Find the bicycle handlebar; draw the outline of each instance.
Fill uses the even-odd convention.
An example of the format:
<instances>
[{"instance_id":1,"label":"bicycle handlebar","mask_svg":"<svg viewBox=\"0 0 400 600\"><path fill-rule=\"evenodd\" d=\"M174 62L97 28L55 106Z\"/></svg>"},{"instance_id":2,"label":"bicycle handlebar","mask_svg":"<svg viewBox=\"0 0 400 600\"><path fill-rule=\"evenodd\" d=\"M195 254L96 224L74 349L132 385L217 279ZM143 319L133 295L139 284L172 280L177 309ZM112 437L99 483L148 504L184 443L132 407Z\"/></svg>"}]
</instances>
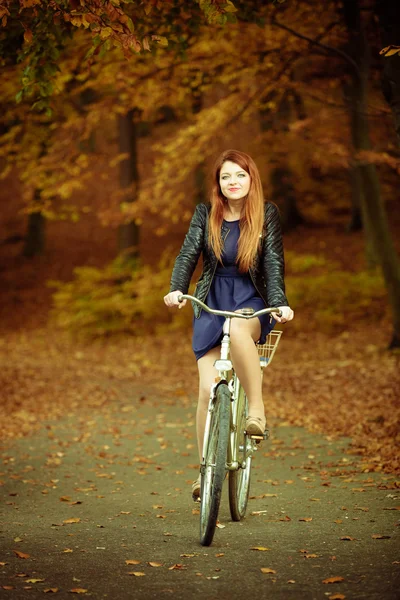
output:
<instances>
[{"instance_id":1,"label":"bicycle handlebar","mask_svg":"<svg viewBox=\"0 0 400 600\"><path fill-rule=\"evenodd\" d=\"M245 315L241 313L229 311L224 311L210 308L204 303L193 296L187 294L183 294L178 297L178 301L181 302L185 299L193 301L203 309L212 314L227 317L241 318L248 319L254 318L260 316L264 314L269 314L273 312L277 313L278 317L282 315L282 312L278 308L274 307L266 308L256 312L250 315Z\"/></svg>"}]
</instances>

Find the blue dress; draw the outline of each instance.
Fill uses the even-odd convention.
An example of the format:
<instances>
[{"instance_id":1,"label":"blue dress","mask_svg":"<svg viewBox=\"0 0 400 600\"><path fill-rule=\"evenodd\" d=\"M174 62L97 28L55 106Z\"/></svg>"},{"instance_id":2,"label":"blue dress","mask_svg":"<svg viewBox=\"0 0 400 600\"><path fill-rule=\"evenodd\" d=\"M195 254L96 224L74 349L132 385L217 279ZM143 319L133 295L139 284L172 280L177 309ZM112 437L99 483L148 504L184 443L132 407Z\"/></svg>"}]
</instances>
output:
<instances>
[{"instance_id":1,"label":"blue dress","mask_svg":"<svg viewBox=\"0 0 400 600\"><path fill-rule=\"evenodd\" d=\"M205 302L210 308L222 310L236 311L241 308L251 307L256 311L266 308L265 303L256 290L248 273L240 273L237 267L236 262L238 243L240 233L239 220L230 222L224 221L229 230L226 238L222 255L222 263L218 263L214 278L207 296ZM199 319L194 318L192 346L197 361L213 348L220 345L222 338L222 329L225 318L220 316L212 315L202 309ZM273 328L276 322L270 315L266 314L259 317L261 328L260 343L264 343L267 335Z\"/></svg>"}]
</instances>

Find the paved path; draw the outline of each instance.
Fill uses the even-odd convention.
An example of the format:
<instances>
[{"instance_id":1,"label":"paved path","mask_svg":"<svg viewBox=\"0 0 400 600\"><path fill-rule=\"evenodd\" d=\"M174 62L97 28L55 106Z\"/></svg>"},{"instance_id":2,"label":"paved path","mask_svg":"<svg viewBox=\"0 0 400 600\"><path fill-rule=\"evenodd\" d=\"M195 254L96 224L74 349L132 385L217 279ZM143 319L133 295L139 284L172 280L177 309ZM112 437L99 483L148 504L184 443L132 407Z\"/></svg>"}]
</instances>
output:
<instances>
[{"instance_id":1,"label":"paved path","mask_svg":"<svg viewBox=\"0 0 400 600\"><path fill-rule=\"evenodd\" d=\"M271 441L263 445L255 457L248 516L239 524L230 521L226 490L223 496L219 528L209 549L199 545L197 506L191 501L189 483L198 475L194 431L194 405L176 402L126 388L124 400L92 412L66 415L62 421L47 424L39 434L1 447L0 598L43 598L44 592L59 598L73 598L73 591L97 599L189 599L199 597L210 599L254 597L288 600L344 599L393 600L400 598L399 504L400 492L393 477L359 472L356 457L346 454L347 440L329 441L296 428L275 425ZM332 578L341 578L335 583L323 583Z\"/></svg>"}]
</instances>

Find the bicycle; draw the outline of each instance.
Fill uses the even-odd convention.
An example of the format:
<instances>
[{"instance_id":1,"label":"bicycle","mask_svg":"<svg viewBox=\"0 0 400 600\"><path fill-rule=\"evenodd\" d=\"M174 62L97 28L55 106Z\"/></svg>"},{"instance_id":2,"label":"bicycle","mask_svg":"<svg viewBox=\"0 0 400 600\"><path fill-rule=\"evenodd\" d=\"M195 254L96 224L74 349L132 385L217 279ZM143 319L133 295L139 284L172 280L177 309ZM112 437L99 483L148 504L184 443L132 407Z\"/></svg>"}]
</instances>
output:
<instances>
[{"instance_id":1,"label":"bicycle","mask_svg":"<svg viewBox=\"0 0 400 600\"><path fill-rule=\"evenodd\" d=\"M252 456L257 449L257 444L270 436L267 428L263 435L247 435L245 427L248 410L248 403L246 395L234 370L229 355L231 318L249 319L274 312L280 315L279 308L268 308L255 312L253 308L242 309L238 312L225 311L212 309L193 296L185 294L178 297L179 302L186 298L210 313L225 317L220 358L214 364L219 374L211 388L203 445L203 456L200 469L201 478L200 499L200 544L207 547L212 543L217 523L223 483L228 472L230 514L233 521L239 521L245 516L249 495ZM260 359L261 379L264 369L271 363L282 333L281 331L271 331L267 337L266 343L262 345L257 344Z\"/></svg>"}]
</instances>

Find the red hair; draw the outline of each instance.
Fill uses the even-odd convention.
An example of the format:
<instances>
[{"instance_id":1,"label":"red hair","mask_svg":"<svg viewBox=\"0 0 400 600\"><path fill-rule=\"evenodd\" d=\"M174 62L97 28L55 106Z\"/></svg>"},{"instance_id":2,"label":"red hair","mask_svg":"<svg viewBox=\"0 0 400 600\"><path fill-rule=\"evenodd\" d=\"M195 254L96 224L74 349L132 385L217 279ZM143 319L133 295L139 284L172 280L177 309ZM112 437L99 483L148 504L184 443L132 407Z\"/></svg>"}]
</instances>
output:
<instances>
[{"instance_id":1,"label":"red hair","mask_svg":"<svg viewBox=\"0 0 400 600\"><path fill-rule=\"evenodd\" d=\"M244 201L240 222L240 235L238 245L237 262L240 272L247 272L252 265L257 253L264 222L264 199L261 180L256 164L250 156L237 150L227 150L220 155L216 161L214 168L212 187L210 200L211 204L209 223L209 243L220 262L223 248L223 243L221 237L221 228L224 216L224 206L227 200L221 191L219 180L222 166L226 161L230 161L238 165L250 175L250 186L249 191Z\"/></svg>"}]
</instances>

